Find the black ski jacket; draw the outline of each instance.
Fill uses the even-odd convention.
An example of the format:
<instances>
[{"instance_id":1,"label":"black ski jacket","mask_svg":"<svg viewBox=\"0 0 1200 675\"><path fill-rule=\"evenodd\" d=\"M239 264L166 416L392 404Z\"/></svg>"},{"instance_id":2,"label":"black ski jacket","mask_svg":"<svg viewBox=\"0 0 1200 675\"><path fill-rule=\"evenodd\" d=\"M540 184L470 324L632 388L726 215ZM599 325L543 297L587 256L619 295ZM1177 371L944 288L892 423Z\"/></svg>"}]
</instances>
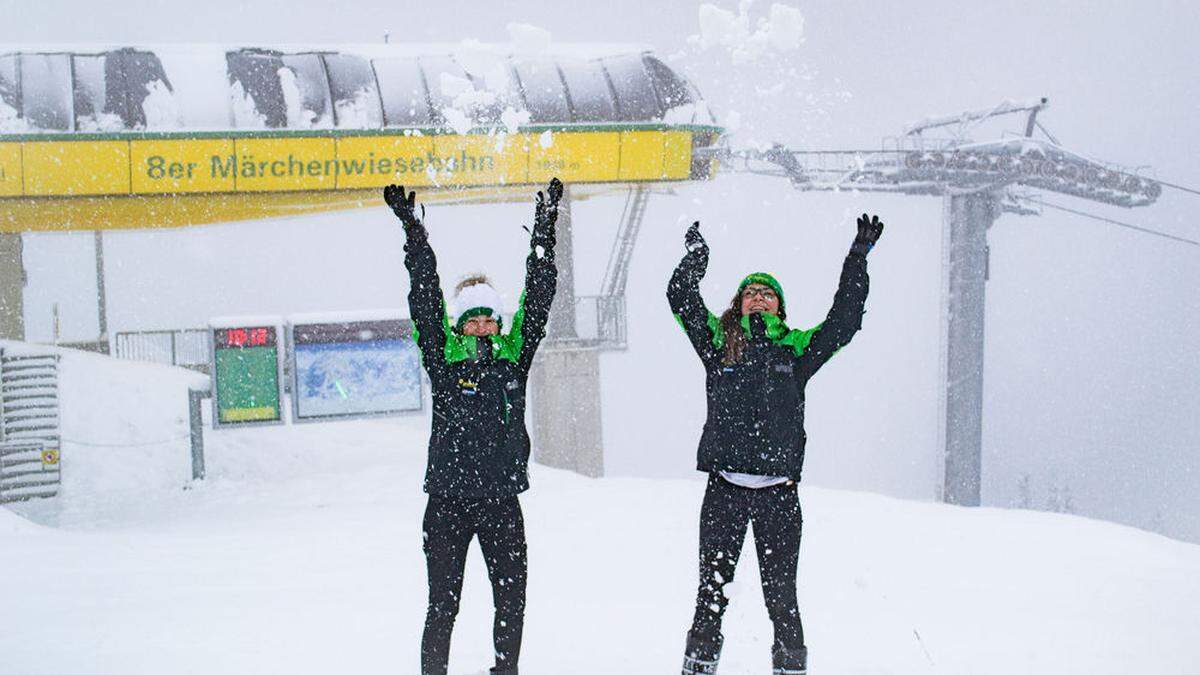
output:
<instances>
[{"instance_id":1,"label":"black ski jacket","mask_svg":"<svg viewBox=\"0 0 1200 675\"><path fill-rule=\"evenodd\" d=\"M484 338L463 335L454 330L445 309L434 253L425 236L410 236L405 248L405 263L411 278L409 304L423 363L432 383L433 416L424 489L429 494L476 499L515 495L528 489L527 464L531 445L525 425L526 384L534 354L542 338L556 285L557 272L552 248L533 249L527 258L525 290L508 332Z\"/></svg>"},{"instance_id":2,"label":"black ski jacket","mask_svg":"<svg viewBox=\"0 0 1200 675\"><path fill-rule=\"evenodd\" d=\"M825 321L810 330L791 330L774 315L753 314L741 320L749 339L739 363L724 362L724 335L718 318L706 309L698 285L704 273L706 256L697 251L686 254L669 281L667 299L706 369L707 415L698 451L697 469L708 472L727 471L800 480L805 455L804 406L805 386L818 369L860 329L869 284L865 257L853 252L846 257L834 301Z\"/></svg>"}]
</instances>

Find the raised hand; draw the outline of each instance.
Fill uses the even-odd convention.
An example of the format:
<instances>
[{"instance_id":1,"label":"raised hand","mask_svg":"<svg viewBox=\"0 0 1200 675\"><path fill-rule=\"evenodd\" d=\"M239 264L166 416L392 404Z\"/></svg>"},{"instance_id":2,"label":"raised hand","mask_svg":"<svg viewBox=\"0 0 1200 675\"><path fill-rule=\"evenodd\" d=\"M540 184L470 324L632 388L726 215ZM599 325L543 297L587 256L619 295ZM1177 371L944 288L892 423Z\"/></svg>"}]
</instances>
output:
<instances>
[{"instance_id":1,"label":"raised hand","mask_svg":"<svg viewBox=\"0 0 1200 675\"><path fill-rule=\"evenodd\" d=\"M704 237L699 233L700 221L695 221L688 229L685 234L685 247L688 252L701 251L706 254L708 253L708 247Z\"/></svg>"},{"instance_id":2,"label":"raised hand","mask_svg":"<svg viewBox=\"0 0 1200 675\"><path fill-rule=\"evenodd\" d=\"M555 226L558 213L558 206L562 196L564 187L562 182L557 178L552 178L548 185L545 193L539 190L536 197L535 216L535 221L532 242L533 246L541 246L545 248L553 248L556 242Z\"/></svg>"},{"instance_id":3,"label":"raised hand","mask_svg":"<svg viewBox=\"0 0 1200 675\"><path fill-rule=\"evenodd\" d=\"M709 248L704 238L699 231L700 225L699 221L695 221L688 229L684 235L686 252L676 272L683 274L680 278L691 284L696 284L703 278L706 272L709 259Z\"/></svg>"},{"instance_id":4,"label":"raised hand","mask_svg":"<svg viewBox=\"0 0 1200 675\"><path fill-rule=\"evenodd\" d=\"M564 187L562 182L557 177L553 177L550 182L547 189L552 206L557 206L563 194Z\"/></svg>"},{"instance_id":5,"label":"raised hand","mask_svg":"<svg viewBox=\"0 0 1200 675\"><path fill-rule=\"evenodd\" d=\"M416 211L415 191L406 192L404 186L392 184L384 188L384 200L392 209L395 214L402 222L406 232L415 233L414 230L423 228L424 207L422 203L420 210L421 214L418 218Z\"/></svg>"},{"instance_id":6,"label":"raised hand","mask_svg":"<svg viewBox=\"0 0 1200 675\"><path fill-rule=\"evenodd\" d=\"M851 248L851 252L865 257L878 241L884 228L884 223L880 221L877 215L868 216L865 212L857 221L857 234Z\"/></svg>"}]
</instances>

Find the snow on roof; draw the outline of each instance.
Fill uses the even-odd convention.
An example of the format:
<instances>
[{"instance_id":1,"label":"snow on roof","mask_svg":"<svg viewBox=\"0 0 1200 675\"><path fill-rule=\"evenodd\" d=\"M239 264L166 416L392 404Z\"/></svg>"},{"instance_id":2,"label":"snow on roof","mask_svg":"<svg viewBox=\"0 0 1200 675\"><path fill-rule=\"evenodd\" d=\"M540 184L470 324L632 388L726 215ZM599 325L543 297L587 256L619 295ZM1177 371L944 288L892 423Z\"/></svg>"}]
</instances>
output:
<instances>
[{"instance_id":1,"label":"snow on roof","mask_svg":"<svg viewBox=\"0 0 1200 675\"><path fill-rule=\"evenodd\" d=\"M97 53L129 48L162 54L201 53L220 53L249 49L273 50L288 53L332 52L354 54L369 58L392 57L414 57L472 52L488 53L498 57L515 56L536 56L587 59L653 51L649 45L633 43L549 43L539 46L529 42L485 43L474 40L466 40L456 43L415 43L411 42L373 43L173 43L167 44L151 43L141 44L119 43L37 43L0 45L0 53Z\"/></svg>"},{"instance_id":2,"label":"snow on roof","mask_svg":"<svg viewBox=\"0 0 1200 675\"><path fill-rule=\"evenodd\" d=\"M982 120L993 116L1041 108L1048 106L1048 98L1034 98L1022 101L1007 99L994 107L962 112L956 114L931 116L910 125L904 131L904 135L919 133L927 129Z\"/></svg>"}]
</instances>

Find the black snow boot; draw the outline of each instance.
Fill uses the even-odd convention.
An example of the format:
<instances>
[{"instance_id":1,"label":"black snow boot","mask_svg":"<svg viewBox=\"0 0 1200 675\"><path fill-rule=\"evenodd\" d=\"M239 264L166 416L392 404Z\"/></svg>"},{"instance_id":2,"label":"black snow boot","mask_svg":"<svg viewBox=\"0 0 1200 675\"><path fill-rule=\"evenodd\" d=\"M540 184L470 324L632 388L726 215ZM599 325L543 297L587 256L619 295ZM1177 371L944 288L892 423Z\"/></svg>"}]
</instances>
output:
<instances>
[{"instance_id":1,"label":"black snow boot","mask_svg":"<svg viewBox=\"0 0 1200 675\"><path fill-rule=\"evenodd\" d=\"M773 675L807 675L807 650L805 646L790 648L779 645L775 645L772 652L773 656Z\"/></svg>"},{"instance_id":2,"label":"black snow boot","mask_svg":"<svg viewBox=\"0 0 1200 675\"><path fill-rule=\"evenodd\" d=\"M688 635L682 671L682 675L711 675L716 673L723 640L722 636L718 634L714 639L699 639L690 633Z\"/></svg>"},{"instance_id":3,"label":"black snow boot","mask_svg":"<svg viewBox=\"0 0 1200 675\"><path fill-rule=\"evenodd\" d=\"M518 670L516 666L512 666L514 667L501 669L497 667L490 669L489 672L492 675L518 675Z\"/></svg>"}]
</instances>

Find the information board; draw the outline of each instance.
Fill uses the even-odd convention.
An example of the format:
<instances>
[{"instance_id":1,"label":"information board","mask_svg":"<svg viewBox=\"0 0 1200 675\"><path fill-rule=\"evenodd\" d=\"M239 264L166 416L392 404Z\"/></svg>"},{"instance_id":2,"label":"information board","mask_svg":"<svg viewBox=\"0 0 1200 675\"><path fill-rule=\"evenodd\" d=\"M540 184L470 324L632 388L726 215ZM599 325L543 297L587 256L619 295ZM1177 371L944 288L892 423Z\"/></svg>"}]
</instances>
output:
<instances>
[{"instance_id":1,"label":"information board","mask_svg":"<svg viewBox=\"0 0 1200 675\"><path fill-rule=\"evenodd\" d=\"M278 329L273 325L222 325L212 326L212 359L211 368L214 396L214 427L282 422L280 363Z\"/></svg>"},{"instance_id":2,"label":"information board","mask_svg":"<svg viewBox=\"0 0 1200 675\"><path fill-rule=\"evenodd\" d=\"M421 409L423 397L419 352L413 339L411 320L396 318L363 320L307 322L296 320L290 325L293 418L297 421L311 421L397 414Z\"/></svg>"}]
</instances>

